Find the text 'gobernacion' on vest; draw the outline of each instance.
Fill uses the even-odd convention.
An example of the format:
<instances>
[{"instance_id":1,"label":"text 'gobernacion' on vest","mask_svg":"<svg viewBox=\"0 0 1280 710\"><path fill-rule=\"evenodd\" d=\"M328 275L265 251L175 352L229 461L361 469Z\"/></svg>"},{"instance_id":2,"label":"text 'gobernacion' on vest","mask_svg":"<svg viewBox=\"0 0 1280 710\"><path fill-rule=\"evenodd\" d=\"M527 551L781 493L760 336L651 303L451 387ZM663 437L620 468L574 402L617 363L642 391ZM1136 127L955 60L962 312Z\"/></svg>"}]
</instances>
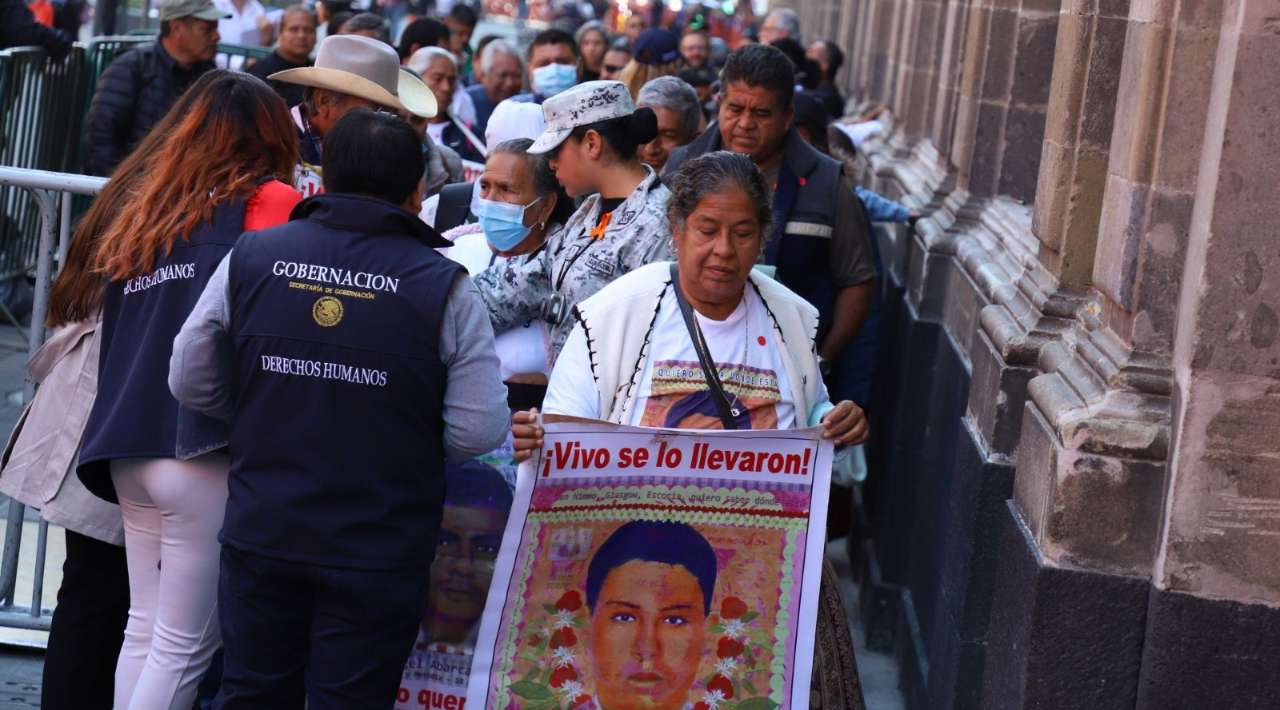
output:
<instances>
[{"instance_id":1,"label":"text 'gobernacion' on vest","mask_svg":"<svg viewBox=\"0 0 1280 710\"><path fill-rule=\"evenodd\" d=\"M400 278L385 275L305 263L278 260L273 263L272 271L273 275L295 278L341 286L396 293L400 282Z\"/></svg>"}]
</instances>

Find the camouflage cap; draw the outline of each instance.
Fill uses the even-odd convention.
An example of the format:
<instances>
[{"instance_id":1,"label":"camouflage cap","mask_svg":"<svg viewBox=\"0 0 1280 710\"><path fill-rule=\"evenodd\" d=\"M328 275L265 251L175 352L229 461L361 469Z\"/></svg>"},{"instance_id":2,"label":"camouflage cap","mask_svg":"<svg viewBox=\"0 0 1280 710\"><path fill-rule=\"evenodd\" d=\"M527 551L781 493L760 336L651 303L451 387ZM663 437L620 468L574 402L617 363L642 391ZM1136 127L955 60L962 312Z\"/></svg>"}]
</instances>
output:
<instances>
[{"instance_id":1,"label":"camouflage cap","mask_svg":"<svg viewBox=\"0 0 1280 710\"><path fill-rule=\"evenodd\" d=\"M630 115L634 112L634 106L630 95L625 85L618 81L592 81L579 84L544 101L541 107L547 126L527 152L533 154L545 153L555 149L568 137L574 128Z\"/></svg>"}]
</instances>

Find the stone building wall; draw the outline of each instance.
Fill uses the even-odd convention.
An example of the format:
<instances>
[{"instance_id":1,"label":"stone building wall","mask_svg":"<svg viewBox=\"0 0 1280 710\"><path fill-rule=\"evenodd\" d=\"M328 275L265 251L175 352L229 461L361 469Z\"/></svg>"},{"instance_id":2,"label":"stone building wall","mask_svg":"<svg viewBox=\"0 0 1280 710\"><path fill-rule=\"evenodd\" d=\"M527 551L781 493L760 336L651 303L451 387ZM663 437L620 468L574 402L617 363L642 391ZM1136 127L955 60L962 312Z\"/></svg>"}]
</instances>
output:
<instances>
[{"instance_id":1,"label":"stone building wall","mask_svg":"<svg viewBox=\"0 0 1280 710\"><path fill-rule=\"evenodd\" d=\"M886 104L891 131L845 161L865 182L926 215L914 229L879 233L885 269L885 333L873 452L874 477L863 492L873 537L854 552L864 578L863 613L872 644L896 649L912 708L1249 708L1274 706L1280 692L1280 359L1280 0L798 0L806 40L836 39L849 54L840 84L862 106Z\"/></svg>"}]
</instances>

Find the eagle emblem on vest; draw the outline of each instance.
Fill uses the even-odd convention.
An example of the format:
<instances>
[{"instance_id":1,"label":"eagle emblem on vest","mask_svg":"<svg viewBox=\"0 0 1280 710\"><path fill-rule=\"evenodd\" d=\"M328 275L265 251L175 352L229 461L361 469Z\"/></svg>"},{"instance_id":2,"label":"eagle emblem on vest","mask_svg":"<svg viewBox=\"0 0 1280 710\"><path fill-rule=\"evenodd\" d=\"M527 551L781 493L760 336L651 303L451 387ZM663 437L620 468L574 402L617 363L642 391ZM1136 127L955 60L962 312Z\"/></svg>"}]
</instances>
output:
<instances>
[{"instance_id":1,"label":"eagle emblem on vest","mask_svg":"<svg viewBox=\"0 0 1280 710\"><path fill-rule=\"evenodd\" d=\"M317 324L323 327L331 327L336 325L342 320L344 309L341 301L333 297L325 296L318 299L313 305L312 314L313 318Z\"/></svg>"}]
</instances>

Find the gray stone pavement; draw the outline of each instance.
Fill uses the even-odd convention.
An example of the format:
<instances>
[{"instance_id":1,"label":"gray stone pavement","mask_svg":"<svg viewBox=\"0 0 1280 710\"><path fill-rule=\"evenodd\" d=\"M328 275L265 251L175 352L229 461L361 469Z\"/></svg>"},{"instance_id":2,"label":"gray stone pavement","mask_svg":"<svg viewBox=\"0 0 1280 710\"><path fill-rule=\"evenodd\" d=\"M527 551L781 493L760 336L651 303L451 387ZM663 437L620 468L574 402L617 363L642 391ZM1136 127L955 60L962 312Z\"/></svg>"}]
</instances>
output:
<instances>
[{"instance_id":1,"label":"gray stone pavement","mask_svg":"<svg viewBox=\"0 0 1280 710\"><path fill-rule=\"evenodd\" d=\"M23 710L40 707L41 674L43 663L43 653L37 650L5 646L0 648L0 710Z\"/></svg>"},{"instance_id":2,"label":"gray stone pavement","mask_svg":"<svg viewBox=\"0 0 1280 710\"><path fill-rule=\"evenodd\" d=\"M43 633L0 629L0 710L17 710L39 707L43 653L39 647L43 645ZM9 324L0 325L0 437L7 439L21 412L27 350L25 335ZM29 600L33 564L32 551L35 540L35 516L28 510L23 538L23 554L20 558L20 569L25 569L26 575L20 574L18 596ZM62 534L50 530L44 606L51 606L60 576L62 556ZM0 496L0 520L8 515L8 498Z\"/></svg>"}]
</instances>

